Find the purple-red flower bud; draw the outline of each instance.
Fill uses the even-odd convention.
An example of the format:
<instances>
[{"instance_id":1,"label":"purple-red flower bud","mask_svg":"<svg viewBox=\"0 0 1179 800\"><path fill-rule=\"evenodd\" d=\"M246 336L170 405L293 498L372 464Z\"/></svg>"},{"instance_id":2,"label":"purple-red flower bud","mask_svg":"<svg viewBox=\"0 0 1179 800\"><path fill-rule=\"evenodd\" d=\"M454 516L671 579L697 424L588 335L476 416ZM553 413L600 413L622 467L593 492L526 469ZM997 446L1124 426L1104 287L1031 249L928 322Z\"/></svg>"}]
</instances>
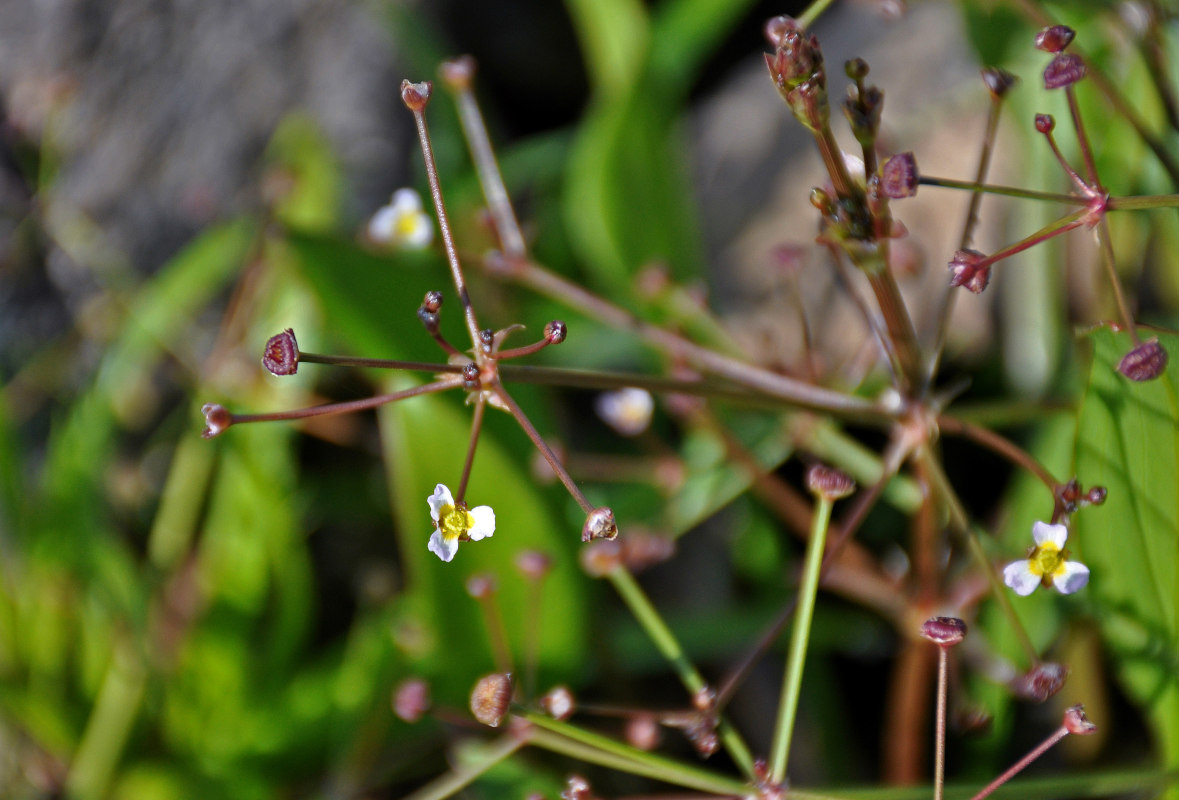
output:
<instances>
[{"instance_id":1,"label":"purple-red flower bud","mask_svg":"<svg viewBox=\"0 0 1179 800\"><path fill-rule=\"evenodd\" d=\"M913 196L917 193L919 176L914 154L910 151L892 156L882 166L880 187L884 195L893 199L900 199Z\"/></svg>"},{"instance_id":2,"label":"purple-red flower bud","mask_svg":"<svg viewBox=\"0 0 1179 800\"><path fill-rule=\"evenodd\" d=\"M232 416L229 411L219 404L204 404L201 410L205 418L206 427L202 433L203 438L210 439L220 434L233 423Z\"/></svg>"},{"instance_id":3,"label":"purple-red flower bud","mask_svg":"<svg viewBox=\"0 0 1179 800\"><path fill-rule=\"evenodd\" d=\"M425 295L420 308L430 313L438 313L444 301L444 297L442 291L430 290Z\"/></svg>"},{"instance_id":4,"label":"purple-red flower bud","mask_svg":"<svg viewBox=\"0 0 1179 800\"><path fill-rule=\"evenodd\" d=\"M1014 680L1011 684L1012 689L1018 697L1035 702L1044 702L1056 694L1062 687L1069 673L1069 668L1065 665L1052 662L1042 662Z\"/></svg>"},{"instance_id":5,"label":"purple-red flower bud","mask_svg":"<svg viewBox=\"0 0 1179 800\"><path fill-rule=\"evenodd\" d=\"M1043 28L1035 36L1035 47L1042 51L1053 53L1060 53L1072 42L1075 36L1075 31L1067 26L1063 25L1054 25Z\"/></svg>"},{"instance_id":6,"label":"purple-red flower bud","mask_svg":"<svg viewBox=\"0 0 1179 800\"><path fill-rule=\"evenodd\" d=\"M814 494L830 500L834 500L845 497L854 491L855 483L853 479L845 473L838 470L824 465L818 464L810 467L806 474L806 486Z\"/></svg>"},{"instance_id":7,"label":"purple-red flower bud","mask_svg":"<svg viewBox=\"0 0 1179 800\"><path fill-rule=\"evenodd\" d=\"M553 558L544 552L534 550L522 550L515 556L515 566L525 577L531 580L539 580L547 575L553 565Z\"/></svg>"},{"instance_id":8,"label":"purple-red flower bud","mask_svg":"<svg viewBox=\"0 0 1179 800\"><path fill-rule=\"evenodd\" d=\"M463 55L454 59L445 61L441 65L439 69L440 76L449 89L456 91L464 91L470 89L476 70L476 61L471 55Z\"/></svg>"},{"instance_id":9,"label":"purple-red flower bud","mask_svg":"<svg viewBox=\"0 0 1179 800\"><path fill-rule=\"evenodd\" d=\"M419 678L410 678L401 682L394 691L392 704L394 712L399 718L408 723L415 723L430 707L430 696L429 685L423 680Z\"/></svg>"},{"instance_id":10,"label":"purple-red flower bud","mask_svg":"<svg viewBox=\"0 0 1179 800\"><path fill-rule=\"evenodd\" d=\"M471 391L478 390L481 386L480 372L478 366L473 363L467 363L463 368L462 375L464 388Z\"/></svg>"},{"instance_id":11,"label":"purple-red flower bud","mask_svg":"<svg viewBox=\"0 0 1179 800\"><path fill-rule=\"evenodd\" d=\"M1069 733L1076 735L1088 735L1096 732L1097 728L1095 724L1088 720L1082 705L1078 704L1066 709L1063 721L1063 726L1067 729Z\"/></svg>"},{"instance_id":12,"label":"purple-red flower bud","mask_svg":"<svg viewBox=\"0 0 1179 800\"><path fill-rule=\"evenodd\" d=\"M797 22L789 16L782 15L771 18L767 20L763 28L764 35L770 44L776 48L781 46L783 37L789 32L798 30Z\"/></svg>"},{"instance_id":13,"label":"purple-red flower bud","mask_svg":"<svg viewBox=\"0 0 1179 800\"><path fill-rule=\"evenodd\" d=\"M566 686L556 686L543 696L540 700L540 706L544 713L557 720L566 720L574 713L576 706L576 701L571 691Z\"/></svg>"},{"instance_id":14,"label":"purple-red flower bud","mask_svg":"<svg viewBox=\"0 0 1179 800\"><path fill-rule=\"evenodd\" d=\"M413 83L406 79L401 82L401 95L403 102L411 111L418 112L423 111L429 100L432 89L432 82L428 81Z\"/></svg>"},{"instance_id":15,"label":"purple-red flower bud","mask_svg":"<svg viewBox=\"0 0 1179 800\"><path fill-rule=\"evenodd\" d=\"M1034 125L1037 131L1042 134L1047 134L1053 132L1055 125L1055 121L1053 115L1039 113L1035 115Z\"/></svg>"},{"instance_id":16,"label":"purple-red flower bud","mask_svg":"<svg viewBox=\"0 0 1179 800\"><path fill-rule=\"evenodd\" d=\"M1065 53L1058 53L1045 69L1043 75L1045 89L1055 89L1069 86L1084 78L1087 71L1084 63L1079 56Z\"/></svg>"},{"instance_id":17,"label":"purple-red flower bud","mask_svg":"<svg viewBox=\"0 0 1179 800\"><path fill-rule=\"evenodd\" d=\"M1168 354L1158 342L1157 338L1151 338L1137 345L1122 358L1117 368L1120 373L1131 380L1141 382L1156 379L1164 372L1168 361Z\"/></svg>"},{"instance_id":18,"label":"purple-red flower bud","mask_svg":"<svg viewBox=\"0 0 1179 800\"><path fill-rule=\"evenodd\" d=\"M591 511L584 523L582 531L582 541L587 542L597 539L614 540L618 534L618 530L613 510L607 507L600 507Z\"/></svg>"},{"instance_id":19,"label":"purple-red flower bud","mask_svg":"<svg viewBox=\"0 0 1179 800\"><path fill-rule=\"evenodd\" d=\"M291 375L297 373L299 354L296 339L292 329L288 328L279 334L273 336L267 341L262 359L263 366L272 373L279 376Z\"/></svg>"},{"instance_id":20,"label":"purple-red flower bud","mask_svg":"<svg viewBox=\"0 0 1179 800\"><path fill-rule=\"evenodd\" d=\"M963 286L973 293L981 293L988 285L990 274L990 267L984 263L986 256L976 250L958 250L949 264L952 274L950 284L955 287Z\"/></svg>"},{"instance_id":21,"label":"purple-red flower bud","mask_svg":"<svg viewBox=\"0 0 1179 800\"><path fill-rule=\"evenodd\" d=\"M554 320L546 324L544 331L545 340L550 344L560 344L566 339L567 333L567 326L562 320Z\"/></svg>"}]
</instances>

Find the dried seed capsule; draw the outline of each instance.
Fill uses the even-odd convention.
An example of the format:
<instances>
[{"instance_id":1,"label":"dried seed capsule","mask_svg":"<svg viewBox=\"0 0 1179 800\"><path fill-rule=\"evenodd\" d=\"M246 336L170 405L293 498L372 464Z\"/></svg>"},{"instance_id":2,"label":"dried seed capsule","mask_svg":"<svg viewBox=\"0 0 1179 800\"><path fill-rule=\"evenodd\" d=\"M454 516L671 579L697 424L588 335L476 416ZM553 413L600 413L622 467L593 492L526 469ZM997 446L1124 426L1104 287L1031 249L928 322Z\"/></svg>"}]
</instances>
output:
<instances>
[{"instance_id":1,"label":"dried seed capsule","mask_svg":"<svg viewBox=\"0 0 1179 800\"><path fill-rule=\"evenodd\" d=\"M232 414L220 404L204 404L201 410L205 418L206 427L202 433L203 438L210 439L220 434L233 423Z\"/></svg>"},{"instance_id":2,"label":"dried seed capsule","mask_svg":"<svg viewBox=\"0 0 1179 800\"><path fill-rule=\"evenodd\" d=\"M1082 705L1078 704L1068 708L1065 712L1063 721L1063 725L1071 734L1078 735L1088 735L1096 732L1097 728L1095 724L1088 720Z\"/></svg>"},{"instance_id":3,"label":"dried seed capsule","mask_svg":"<svg viewBox=\"0 0 1179 800\"><path fill-rule=\"evenodd\" d=\"M899 199L913 196L917 193L919 176L914 154L910 152L905 152L893 156L886 161L882 168L881 175L881 190L888 198Z\"/></svg>"},{"instance_id":4,"label":"dried seed capsule","mask_svg":"<svg viewBox=\"0 0 1179 800\"><path fill-rule=\"evenodd\" d=\"M922 623L921 636L939 646L945 648L953 646L959 643L965 638L967 627L964 621L958 618L942 616L929 619Z\"/></svg>"},{"instance_id":5,"label":"dried seed capsule","mask_svg":"<svg viewBox=\"0 0 1179 800\"><path fill-rule=\"evenodd\" d=\"M807 470L806 481L807 487L813 494L824 497L829 500L834 500L845 497L854 491L855 483L853 479L845 473L833 468L822 465L814 465Z\"/></svg>"},{"instance_id":6,"label":"dried seed capsule","mask_svg":"<svg viewBox=\"0 0 1179 800\"><path fill-rule=\"evenodd\" d=\"M263 366L271 373L280 376L296 374L298 366L299 353L296 339L292 329L288 328L279 334L273 336L267 341L262 359Z\"/></svg>"},{"instance_id":7,"label":"dried seed capsule","mask_svg":"<svg viewBox=\"0 0 1179 800\"><path fill-rule=\"evenodd\" d=\"M981 293L989 283L990 267L984 263L985 255L977 251L968 249L957 251L949 264L952 274L950 284L955 287L962 286L976 294Z\"/></svg>"},{"instance_id":8,"label":"dried seed capsule","mask_svg":"<svg viewBox=\"0 0 1179 800\"><path fill-rule=\"evenodd\" d=\"M1060 53L1075 39L1075 31L1066 25L1054 25L1043 28L1035 36L1035 47L1042 51L1053 53Z\"/></svg>"},{"instance_id":9,"label":"dried seed capsule","mask_svg":"<svg viewBox=\"0 0 1179 800\"><path fill-rule=\"evenodd\" d=\"M1062 53L1056 55L1045 69L1043 75L1045 89L1054 89L1069 86L1084 78L1087 71L1084 63L1078 55Z\"/></svg>"},{"instance_id":10,"label":"dried seed capsule","mask_svg":"<svg viewBox=\"0 0 1179 800\"><path fill-rule=\"evenodd\" d=\"M512 693L511 679L507 674L493 673L482 678L477 682L470 697L470 710L477 721L491 727L497 727L502 721L510 706Z\"/></svg>"},{"instance_id":11,"label":"dried seed capsule","mask_svg":"<svg viewBox=\"0 0 1179 800\"><path fill-rule=\"evenodd\" d=\"M404 79L401 84L401 95L403 102L411 111L420 112L425 108L429 100L432 89L432 82L428 81L416 83Z\"/></svg>"},{"instance_id":12,"label":"dried seed capsule","mask_svg":"<svg viewBox=\"0 0 1179 800\"><path fill-rule=\"evenodd\" d=\"M1035 702L1044 702L1056 694L1063 685L1069 673L1069 669L1066 665L1050 662L1043 662L1035 666L1026 673L1016 678L1011 684L1013 691L1021 698Z\"/></svg>"},{"instance_id":13,"label":"dried seed capsule","mask_svg":"<svg viewBox=\"0 0 1179 800\"><path fill-rule=\"evenodd\" d=\"M583 526L582 533L582 541L587 542L598 539L614 540L618 534L617 525L613 511L607 507L599 507L590 512Z\"/></svg>"},{"instance_id":14,"label":"dried seed capsule","mask_svg":"<svg viewBox=\"0 0 1179 800\"><path fill-rule=\"evenodd\" d=\"M1159 377L1165 370L1168 360L1168 354L1159 344L1157 338L1152 338L1137 345L1122 358L1117 368L1119 372L1131 380L1138 382L1152 380Z\"/></svg>"}]
</instances>

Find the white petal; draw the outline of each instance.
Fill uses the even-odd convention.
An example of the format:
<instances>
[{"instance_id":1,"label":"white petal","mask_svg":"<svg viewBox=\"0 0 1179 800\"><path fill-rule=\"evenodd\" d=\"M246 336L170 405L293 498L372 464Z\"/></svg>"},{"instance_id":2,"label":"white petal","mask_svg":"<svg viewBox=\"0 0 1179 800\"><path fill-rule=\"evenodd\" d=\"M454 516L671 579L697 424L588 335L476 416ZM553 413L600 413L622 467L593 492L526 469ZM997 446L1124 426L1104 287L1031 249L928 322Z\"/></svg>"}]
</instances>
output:
<instances>
[{"instance_id":1,"label":"white petal","mask_svg":"<svg viewBox=\"0 0 1179 800\"><path fill-rule=\"evenodd\" d=\"M444 484L437 484L432 495L427 498L428 503L431 511L431 517L436 524L439 520L441 511L444 506L453 505L454 503L450 490Z\"/></svg>"},{"instance_id":2,"label":"white petal","mask_svg":"<svg viewBox=\"0 0 1179 800\"><path fill-rule=\"evenodd\" d=\"M419 195L413 188L402 188L395 191L392 195L389 206L402 214L417 213L422 210L422 203Z\"/></svg>"},{"instance_id":3,"label":"white petal","mask_svg":"<svg viewBox=\"0 0 1179 800\"><path fill-rule=\"evenodd\" d=\"M471 540L475 541L492 536L495 528L495 515L493 509L489 506L484 505L470 509L470 513L473 518L474 522L473 526L467 531L467 535Z\"/></svg>"},{"instance_id":4,"label":"white petal","mask_svg":"<svg viewBox=\"0 0 1179 800\"><path fill-rule=\"evenodd\" d=\"M375 243L388 243L393 239L396 229L396 223L400 213L389 206L382 206L372 217L368 226L368 236Z\"/></svg>"},{"instance_id":5,"label":"white petal","mask_svg":"<svg viewBox=\"0 0 1179 800\"><path fill-rule=\"evenodd\" d=\"M1021 596L1030 595L1041 582L1041 578L1030 570L1028 559L1010 563L1003 571L1004 583Z\"/></svg>"},{"instance_id":6,"label":"white petal","mask_svg":"<svg viewBox=\"0 0 1179 800\"><path fill-rule=\"evenodd\" d=\"M1052 543L1059 550L1063 549L1068 536L1068 529L1063 525L1059 524L1053 525L1038 521L1034 523L1032 533L1037 546L1042 546L1046 543Z\"/></svg>"},{"instance_id":7,"label":"white petal","mask_svg":"<svg viewBox=\"0 0 1179 800\"><path fill-rule=\"evenodd\" d=\"M430 245L433 239L433 226L429 218L421 213L415 213L411 218L413 223L412 227L408 232L401 230L400 241L403 246L413 249L422 249Z\"/></svg>"},{"instance_id":8,"label":"white petal","mask_svg":"<svg viewBox=\"0 0 1179 800\"><path fill-rule=\"evenodd\" d=\"M1063 594L1070 594L1084 587L1089 582L1090 569L1080 562L1068 561L1063 564L1063 570L1053 576L1054 587Z\"/></svg>"},{"instance_id":9,"label":"white petal","mask_svg":"<svg viewBox=\"0 0 1179 800\"><path fill-rule=\"evenodd\" d=\"M458 543L457 539L447 541L440 531L435 531L430 537L428 545L429 550L437 555L443 562L450 562L456 553L458 548Z\"/></svg>"}]
</instances>

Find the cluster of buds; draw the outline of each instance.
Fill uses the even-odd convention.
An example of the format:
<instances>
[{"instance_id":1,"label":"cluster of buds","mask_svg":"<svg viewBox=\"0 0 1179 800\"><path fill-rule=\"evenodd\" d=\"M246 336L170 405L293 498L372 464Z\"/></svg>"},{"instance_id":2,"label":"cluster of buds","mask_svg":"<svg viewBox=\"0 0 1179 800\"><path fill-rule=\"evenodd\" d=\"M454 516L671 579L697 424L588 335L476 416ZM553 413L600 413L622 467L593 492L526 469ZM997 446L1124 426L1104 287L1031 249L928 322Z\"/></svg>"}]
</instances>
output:
<instances>
[{"instance_id":1,"label":"cluster of buds","mask_svg":"<svg viewBox=\"0 0 1179 800\"><path fill-rule=\"evenodd\" d=\"M817 38L798 24L796 20L786 16L769 19L764 28L765 36L776 51L764 55L772 80L798 120L814 133L827 126L829 116L826 77L821 50Z\"/></svg>"}]
</instances>

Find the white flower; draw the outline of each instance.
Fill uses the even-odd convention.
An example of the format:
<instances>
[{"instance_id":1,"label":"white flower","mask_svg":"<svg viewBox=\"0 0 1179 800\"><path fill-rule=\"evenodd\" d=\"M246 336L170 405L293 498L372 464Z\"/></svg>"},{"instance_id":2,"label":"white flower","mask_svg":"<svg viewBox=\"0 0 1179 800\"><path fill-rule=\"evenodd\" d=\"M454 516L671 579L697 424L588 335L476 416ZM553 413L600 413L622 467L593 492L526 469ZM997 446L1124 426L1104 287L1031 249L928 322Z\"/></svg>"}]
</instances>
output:
<instances>
[{"instance_id":1,"label":"white flower","mask_svg":"<svg viewBox=\"0 0 1179 800\"><path fill-rule=\"evenodd\" d=\"M432 495L427 498L434 524L436 529L429 539L428 549L445 562L451 561L457 551L460 539L476 541L492 536L495 528L495 514L490 506L478 506L469 510L463 502L456 503L448 487L442 484L437 484Z\"/></svg>"},{"instance_id":2,"label":"white flower","mask_svg":"<svg viewBox=\"0 0 1179 800\"><path fill-rule=\"evenodd\" d=\"M596 398L595 409L600 418L621 435L626 436L634 436L643 432L649 425L653 414L654 404L651 394L641 388L628 387L612 392L603 393Z\"/></svg>"},{"instance_id":3,"label":"white flower","mask_svg":"<svg viewBox=\"0 0 1179 800\"><path fill-rule=\"evenodd\" d=\"M1068 531L1064 525L1043 523L1038 521L1033 526L1033 535L1036 545L1027 559L1010 563L1004 570L1004 582L1019 595L1026 596L1032 593L1038 585L1050 586L1064 594L1070 594L1082 588L1088 583L1090 570L1080 562L1066 560L1069 554L1065 547Z\"/></svg>"},{"instance_id":4,"label":"white flower","mask_svg":"<svg viewBox=\"0 0 1179 800\"><path fill-rule=\"evenodd\" d=\"M370 220L367 231L370 239L379 244L408 249L423 249L431 244L434 232L433 224L429 216L424 212L421 200L417 192L408 188L402 188L394 192L388 205L381 207Z\"/></svg>"}]
</instances>

